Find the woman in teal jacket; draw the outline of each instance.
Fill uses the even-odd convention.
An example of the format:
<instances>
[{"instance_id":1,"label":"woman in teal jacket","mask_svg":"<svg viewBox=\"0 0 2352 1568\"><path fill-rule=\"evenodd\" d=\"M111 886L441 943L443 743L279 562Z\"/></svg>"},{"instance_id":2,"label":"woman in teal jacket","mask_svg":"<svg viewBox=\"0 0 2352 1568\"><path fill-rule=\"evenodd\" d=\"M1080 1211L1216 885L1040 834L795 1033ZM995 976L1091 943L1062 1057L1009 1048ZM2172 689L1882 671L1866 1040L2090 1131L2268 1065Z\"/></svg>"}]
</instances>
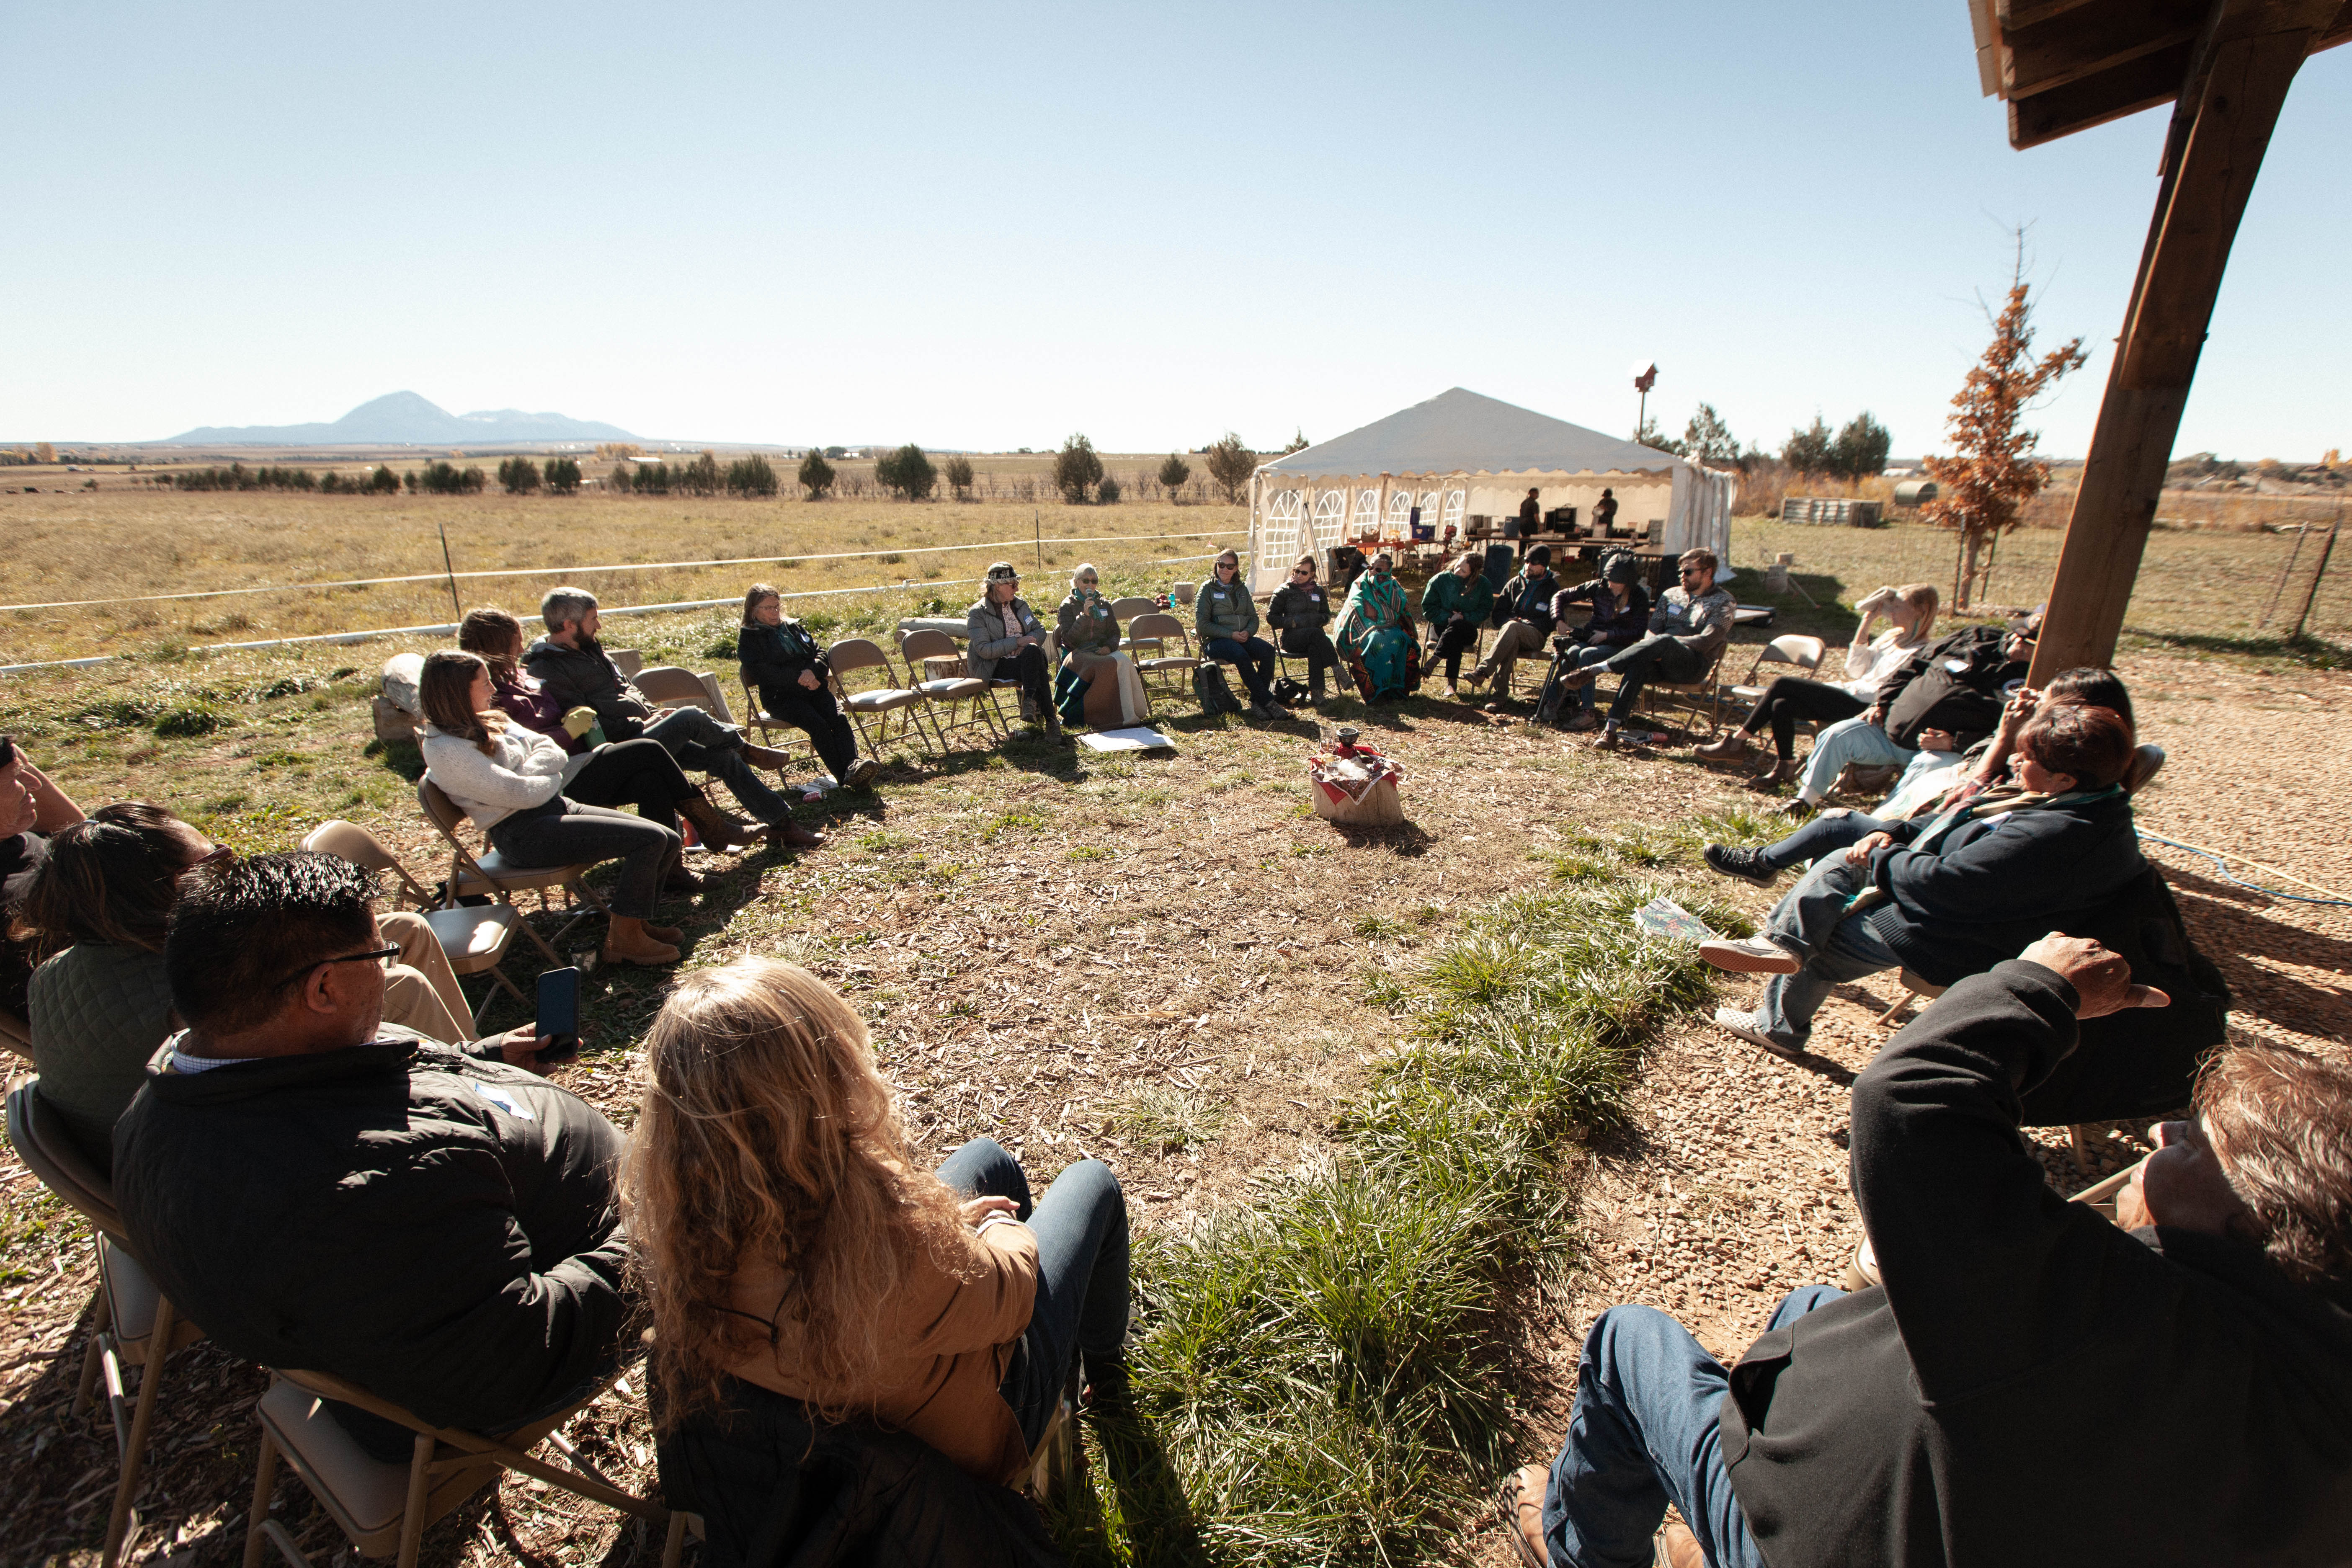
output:
<instances>
[{"instance_id":1,"label":"woman in teal jacket","mask_svg":"<svg viewBox=\"0 0 2352 1568\"><path fill-rule=\"evenodd\" d=\"M1456 687L1462 653L1475 647L1480 630L1488 618L1494 593L1483 572L1483 563L1475 552L1466 552L1446 571L1432 576L1422 599L1422 617L1436 636L1435 656L1444 659L1444 696L1458 700Z\"/></svg>"}]
</instances>

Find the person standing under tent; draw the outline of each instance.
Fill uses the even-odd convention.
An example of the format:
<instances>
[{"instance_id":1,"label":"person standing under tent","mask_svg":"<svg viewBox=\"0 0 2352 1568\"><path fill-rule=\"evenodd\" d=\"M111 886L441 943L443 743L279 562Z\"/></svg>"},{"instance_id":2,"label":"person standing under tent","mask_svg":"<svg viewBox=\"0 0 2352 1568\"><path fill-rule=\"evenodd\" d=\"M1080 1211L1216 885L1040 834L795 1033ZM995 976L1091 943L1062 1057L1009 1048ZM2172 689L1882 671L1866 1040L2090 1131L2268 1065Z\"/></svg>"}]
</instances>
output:
<instances>
[{"instance_id":1,"label":"person standing under tent","mask_svg":"<svg viewBox=\"0 0 2352 1568\"><path fill-rule=\"evenodd\" d=\"M1612 489L1604 487L1600 500L1593 508L1593 521L1597 537L1607 538L1613 528L1619 506Z\"/></svg>"}]
</instances>

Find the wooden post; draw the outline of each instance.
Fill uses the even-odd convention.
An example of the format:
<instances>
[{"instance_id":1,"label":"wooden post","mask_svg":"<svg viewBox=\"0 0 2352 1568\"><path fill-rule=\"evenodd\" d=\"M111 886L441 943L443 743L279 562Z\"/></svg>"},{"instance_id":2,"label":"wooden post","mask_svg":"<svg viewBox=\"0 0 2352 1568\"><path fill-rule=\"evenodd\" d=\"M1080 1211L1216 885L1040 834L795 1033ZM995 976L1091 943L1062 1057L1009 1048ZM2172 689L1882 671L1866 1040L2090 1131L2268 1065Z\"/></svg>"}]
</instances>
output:
<instances>
[{"instance_id":1,"label":"wooden post","mask_svg":"<svg viewBox=\"0 0 2352 1568\"><path fill-rule=\"evenodd\" d=\"M2303 639L2306 622L2330 560L2340 525L2340 521L2332 525L2326 539L2314 575L2307 589L2294 628L2287 639L2291 643Z\"/></svg>"},{"instance_id":2,"label":"wooden post","mask_svg":"<svg viewBox=\"0 0 2352 1568\"><path fill-rule=\"evenodd\" d=\"M2332 19L2340 0L2218 0L2205 27L2173 116L2155 212L2050 594L2048 616L2028 678L2039 687L2067 668L2111 663L2228 255L2287 90L2315 34Z\"/></svg>"}]
</instances>

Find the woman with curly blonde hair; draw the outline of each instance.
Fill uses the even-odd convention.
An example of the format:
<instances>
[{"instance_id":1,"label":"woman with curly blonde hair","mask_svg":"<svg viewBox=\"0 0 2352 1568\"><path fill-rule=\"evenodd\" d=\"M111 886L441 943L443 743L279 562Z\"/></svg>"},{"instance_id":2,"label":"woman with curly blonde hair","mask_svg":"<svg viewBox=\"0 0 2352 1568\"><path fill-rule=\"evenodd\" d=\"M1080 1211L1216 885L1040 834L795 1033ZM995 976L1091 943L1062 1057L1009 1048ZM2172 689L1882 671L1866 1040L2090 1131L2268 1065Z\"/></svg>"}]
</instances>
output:
<instances>
[{"instance_id":1,"label":"woman with curly blonde hair","mask_svg":"<svg viewBox=\"0 0 2352 1568\"><path fill-rule=\"evenodd\" d=\"M1078 1356L1094 1382L1121 1377L1128 1303L1128 1225L1122 1193L1107 1165L1087 1159L1066 1169L1034 1210L1021 1166L994 1142L978 1139L957 1151L933 1177L914 1171L892 1089L876 1068L863 1020L834 990L802 968L772 959L746 959L681 977L647 1037L647 1089L624 1183L667 1434L699 1408L729 1405L734 1379L796 1399L821 1421L866 1416L919 1437L976 1479L1003 1484L1024 1468Z\"/></svg>"}]
</instances>

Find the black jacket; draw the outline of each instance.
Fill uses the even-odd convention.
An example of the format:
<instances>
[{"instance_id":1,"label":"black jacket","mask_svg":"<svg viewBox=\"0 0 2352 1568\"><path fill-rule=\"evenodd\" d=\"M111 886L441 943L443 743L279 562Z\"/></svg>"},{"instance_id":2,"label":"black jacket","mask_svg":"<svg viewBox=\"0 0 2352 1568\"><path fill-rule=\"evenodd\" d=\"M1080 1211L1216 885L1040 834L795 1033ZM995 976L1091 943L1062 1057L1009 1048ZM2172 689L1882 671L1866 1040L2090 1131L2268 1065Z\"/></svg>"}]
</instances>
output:
<instances>
[{"instance_id":1,"label":"black jacket","mask_svg":"<svg viewBox=\"0 0 2352 1568\"><path fill-rule=\"evenodd\" d=\"M798 691L801 673L811 672L823 683L830 674L824 650L797 620L788 617L775 627L751 624L739 629L737 658L754 685L760 689L763 704L772 709L780 705L768 699L771 689L782 695L789 689Z\"/></svg>"},{"instance_id":2,"label":"black jacket","mask_svg":"<svg viewBox=\"0 0 2352 1568\"><path fill-rule=\"evenodd\" d=\"M529 1071L470 1057L390 1027L376 1043L319 1054L226 1065L195 1075L168 1071L169 1042L114 1131L114 1194L140 1256L176 1306L233 1355L268 1366L326 1371L435 1423L495 1433L556 1405L610 1357L625 1315L621 1276L627 1246L614 1201L623 1136L594 1109Z\"/></svg>"},{"instance_id":3,"label":"black jacket","mask_svg":"<svg viewBox=\"0 0 2352 1568\"><path fill-rule=\"evenodd\" d=\"M2146 1568L2314 1567L2352 1561L2352 1310L2290 1280L2254 1247L2188 1232L2123 1230L2052 1191L2017 1134L2019 1091L2048 1073L2075 1046L2074 989L2042 965L2017 961L1960 982L1892 1041L1854 1086L1851 1180L1885 1284L1829 1303L1759 1340L1733 1369L1721 1411L1721 1454L1750 1530L1771 1568L2107 1563Z\"/></svg>"},{"instance_id":4,"label":"black jacket","mask_svg":"<svg viewBox=\"0 0 2352 1568\"><path fill-rule=\"evenodd\" d=\"M1033 1505L1016 1492L974 1479L919 1439L863 1420L835 1425L812 1423L796 1402L766 1389L729 1378L722 1407L699 1409L687 1415L658 1446L663 1498L671 1508L698 1513L705 1523L704 1568L828 1568L850 1564L896 1568L1054 1568L1061 1563Z\"/></svg>"},{"instance_id":5,"label":"black jacket","mask_svg":"<svg viewBox=\"0 0 2352 1568\"><path fill-rule=\"evenodd\" d=\"M543 637L530 646L522 658L525 668L564 710L584 705L595 711L607 742L641 738L655 710L654 705L637 691L602 648L567 648Z\"/></svg>"},{"instance_id":6,"label":"black jacket","mask_svg":"<svg viewBox=\"0 0 2352 1568\"><path fill-rule=\"evenodd\" d=\"M1570 634L1577 642L1589 646L1628 647L1642 640L1647 634L1651 603L1646 587L1637 584L1631 586L1626 601L1621 608L1608 583L1598 578L1560 589L1552 601L1552 613L1556 624L1565 621L1570 605L1580 604L1589 605L1591 613L1589 621Z\"/></svg>"},{"instance_id":7,"label":"black jacket","mask_svg":"<svg viewBox=\"0 0 2352 1568\"><path fill-rule=\"evenodd\" d=\"M1874 853L1871 866L1876 903L1859 915L1905 965L1934 984L1944 984L1989 969L2053 930L2072 931L2092 919L2147 868L2138 847L2128 799L2112 788L2062 795L1992 816L1902 821L1885 826L1895 844Z\"/></svg>"},{"instance_id":8,"label":"black jacket","mask_svg":"<svg viewBox=\"0 0 2352 1568\"><path fill-rule=\"evenodd\" d=\"M1969 626L1916 650L1879 685L1878 700L1885 705L1885 732L1898 746L1915 750L1920 730L1937 727L1951 731L1962 751L1997 729L2004 702L2002 689L2010 680L2024 679L2028 666L2009 659L2003 650L2011 634L1998 626Z\"/></svg>"},{"instance_id":9,"label":"black jacket","mask_svg":"<svg viewBox=\"0 0 2352 1568\"><path fill-rule=\"evenodd\" d=\"M1274 593L1266 613L1265 623L1268 627L1279 631L1319 630L1328 626L1333 614L1329 594L1319 582L1303 587L1288 583Z\"/></svg>"},{"instance_id":10,"label":"black jacket","mask_svg":"<svg viewBox=\"0 0 2352 1568\"><path fill-rule=\"evenodd\" d=\"M1531 577L1525 569L1509 579L1496 595L1489 623L1499 628L1508 620L1521 620L1535 626L1539 632L1549 637L1554 626L1553 600L1563 585L1556 574L1547 571L1540 580Z\"/></svg>"}]
</instances>

